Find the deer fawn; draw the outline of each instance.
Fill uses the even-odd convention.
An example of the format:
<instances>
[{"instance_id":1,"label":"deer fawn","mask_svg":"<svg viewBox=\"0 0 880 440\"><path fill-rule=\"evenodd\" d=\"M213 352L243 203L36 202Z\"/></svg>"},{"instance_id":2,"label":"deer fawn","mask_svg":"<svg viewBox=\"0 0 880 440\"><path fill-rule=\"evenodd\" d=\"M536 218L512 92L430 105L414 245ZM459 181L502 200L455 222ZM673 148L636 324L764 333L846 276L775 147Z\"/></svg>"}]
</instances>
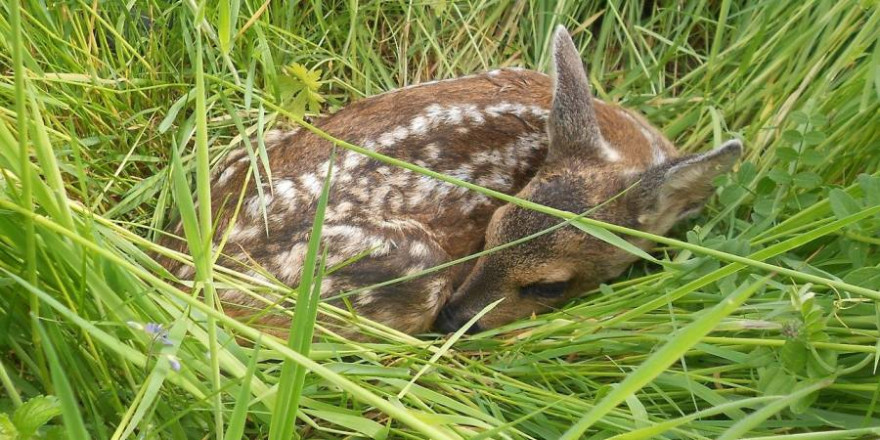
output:
<instances>
[{"instance_id":1,"label":"deer fawn","mask_svg":"<svg viewBox=\"0 0 880 440\"><path fill-rule=\"evenodd\" d=\"M713 191L711 179L729 170L741 153L741 143L733 140L707 153L680 158L669 141L639 115L593 98L580 57L566 30L560 26L553 39L555 78L529 70L507 69L400 89L359 101L320 121L315 125L337 138L492 189L574 213L584 212L631 188L596 211L592 218L664 235L678 219L698 210ZM326 297L412 274L538 232L560 222L557 218L507 204L472 191L374 160L350 151L341 151L334 160L330 196L322 238L328 268L361 256L324 277L320 292ZM456 329L491 302L506 298L470 330L489 328L547 310L620 274L637 257L567 226L520 245L480 257L475 263L459 265L400 283L374 288L350 297L356 313L408 333ZM298 284L318 198L330 159L330 143L307 131L271 133L265 138L273 182L264 185L262 199L252 183L245 190L243 207L229 233L220 263L230 268L253 267L254 262L289 286ZM250 167L247 155L232 154L213 182L212 203L219 232L227 229ZM229 313L262 312L261 301L236 291L220 291L221 298L232 307ZM283 326L289 322L285 316L270 314L259 319L266 326ZM192 266L170 264L170 270L183 279L193 276ZM644 249L651 243L633 240Z\"/></svg>"}]
</instances>

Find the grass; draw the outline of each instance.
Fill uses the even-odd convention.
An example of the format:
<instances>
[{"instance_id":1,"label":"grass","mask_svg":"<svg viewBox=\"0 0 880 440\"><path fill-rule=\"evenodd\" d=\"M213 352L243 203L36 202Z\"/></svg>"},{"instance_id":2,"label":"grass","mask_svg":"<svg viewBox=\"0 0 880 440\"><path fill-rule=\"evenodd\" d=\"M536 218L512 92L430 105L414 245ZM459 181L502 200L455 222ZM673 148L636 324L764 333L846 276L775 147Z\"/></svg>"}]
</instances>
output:
<instances>
[{"instance_id":1,"label":"grass","mask_svg":"<svg viewBox=\"0 0 880 440\"><path fill-rule=\"evenodd\" d=\"M132 438L428 438L751 439L868 438L879 436L880 262L880 13L873 2L687 1L668 8L637 2L302 2L292 5L235 0L202 7L196 2L46 2L15 0L0 4L0 306L0 438ZM405 85L505 66L547 69L550 36L557 23L572 29L599 97L640 110L684 151L701 151L735 135L745 140L747 154L735 173L718 180L718 193L702 216L660 239L651 260L636 264L627 275L557 311L450 342L435 334L415 339L318 302L309 282L288 288L218 267L210 241L213 223L205 204L209 175L226 152L244 145L256 170L265 156L264 144L247 140L272 125L297 125L360 98ZM286 297L298 299L290 338L283 342L224 315L214 289L231 286L266 297L267 304ZM638 232L507 197L509 201L557 216L607 240ZM198 271L192 289L181 290L151 257L158 253L193 263ZM193 255L176 255L154 244L171 218L181 216ZM354 320L377 342L353 342L324 331L319 321ZM315 240L306 270L317 281L326 270ZM385 157L379 159L488 193L483 189ZM337 146L372 154L356 146L337 141Z\"/></svg>"}]
</instances>

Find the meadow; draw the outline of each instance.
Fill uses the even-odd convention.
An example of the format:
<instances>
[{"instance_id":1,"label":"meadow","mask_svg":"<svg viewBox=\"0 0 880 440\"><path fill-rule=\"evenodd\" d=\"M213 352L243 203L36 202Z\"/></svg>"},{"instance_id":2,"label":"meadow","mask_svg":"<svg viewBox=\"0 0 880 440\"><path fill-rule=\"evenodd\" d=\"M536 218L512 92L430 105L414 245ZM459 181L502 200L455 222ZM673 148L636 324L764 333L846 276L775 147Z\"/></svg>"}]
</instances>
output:
<instances>
[{"instance_id":1,"label":"meadow","mask_svg":"<svg viewBox=\"0 0 880 440\"><path fill-rule=\"evenodd\" d=\"M0 438L205 439L269 438L486 439L855 439L879 437L880 289L880 10L876 1L690 0L675 2L502 0L219 2L141 0L128 2L3 0L0 9ZM260 168L265 146L242 141L271 127L299 127L359 99L403 86L509 66L548 71L550 38L557 24L567 25L586 63L596 96L640 111L685 152L705 151L734 136L743 140L746 152L736 171L716 180L717 193L700 216L679 226L627 274L556 311L473 335L405 335L319 302L310 283L287 287L216 266L210 247L212 223L207 207L210 174L229 151L248 147L253 167ZM231 286L266 298L268 308L284 297L297 301L287 341L262 334L259 324L227 318L213 292ZM176 254L154 243L171 220L179 217L190 224L193 255ZM630 230L532 205L611 242L632 234ZM179 259L198 268L193 286L183 286L153 260L157 254ZM357 343L321 329L320 320L354 320L373 341ZM313 244L306 270L321 277L320 250Z\"/></svg>"}]
</instances>

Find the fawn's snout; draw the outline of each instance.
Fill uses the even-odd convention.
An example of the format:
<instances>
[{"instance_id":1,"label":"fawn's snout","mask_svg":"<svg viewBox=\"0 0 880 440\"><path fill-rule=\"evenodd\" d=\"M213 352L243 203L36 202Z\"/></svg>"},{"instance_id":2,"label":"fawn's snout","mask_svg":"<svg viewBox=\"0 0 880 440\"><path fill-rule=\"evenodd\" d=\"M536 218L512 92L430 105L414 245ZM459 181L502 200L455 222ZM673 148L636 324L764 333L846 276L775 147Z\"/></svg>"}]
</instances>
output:
<instances>
[{"instance_id":1,"label":"fawn's snout","mask_svg":"<svg viewBox=\"0 0 880 440\"><path fill-rule=\"evenodd\" d=\"M712 180L732 167L741 154L741 143L735 140L707 153L680 157L670 142L639 116L624 109L594 100L580 57L566 30L560 26L554 38L554 63L555 69L553 97L547 128L549 143L547 157L534 178L516 195L520 198L574 213L590 212L591 218L657 234L665 234L675 222L698 211L713 192ZM504 299L477 322L476 329L492 328L535 313L545 312L621 273L638 258L634 255L587 234L570 225L552 229L561 219L509 204L495 211L487 229L485 242L488 249L543 231L548 231L524 243L482 256L441 313L441 318L435 326L438 330L453 331L496 300ZM641 248L649 249L649 241L622 237Z\"/></svg>"},{"instance_id":2,"label":"fawn's snout","mask_svg":"<svg viewBox=\"0 0 880 440\"><path fill-rule=\"evenodd\" d=\"M451 307L445 307L439 313L434 325L436 330L445 333L451 333L458 330L467 324L471 317ZM478 323L473 323L465 332L468 334L474 334L484 330Z\"/></svg>"}]
</instances>

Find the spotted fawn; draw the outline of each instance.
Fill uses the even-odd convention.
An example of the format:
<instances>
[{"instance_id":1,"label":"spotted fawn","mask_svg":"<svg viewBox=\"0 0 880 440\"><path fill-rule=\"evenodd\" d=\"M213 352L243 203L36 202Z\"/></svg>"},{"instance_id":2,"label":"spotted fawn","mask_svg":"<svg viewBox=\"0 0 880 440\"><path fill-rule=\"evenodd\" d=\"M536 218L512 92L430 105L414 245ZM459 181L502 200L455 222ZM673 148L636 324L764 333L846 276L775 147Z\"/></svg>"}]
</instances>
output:
<instances>
[{"instance_id":1,"label":"spotted fawn","mask_svg":"<svg viewBox=\"0 0 880 440\"><path fill-rule=\"evenodd\" d=\"M506 194L578 214L598 206L590 217L656 234L665 234L677 220L698 211L713 191L712 178L728 171L741 154L741 144L734 140L703 154L679 156L671 142L637 113L593 98L581 59L567 31L560 26L553 37L554 77L526 69L503 69L470 76L407 87L361 100L314 124L335 138ZM561 222L558 218L515 206L467 189L375 160L346 149L334 157L330 194L322 236L326 267L338 267L322 279L321 294L325 298L409 275L539 232ZM505 298L470 329L485 329L548 310L617 276L638 258L568 225L527 242L470 261L402 282L361 291L349 298L355 313L408 333L456 330L488 304ZM307 130L270 132L264 137L272 177L259 194L253 180L245 187L242 207L232 226L234 208L251 169L246 152L232 152L212 182L212 206L218 231L229 231L219 263L259 278L263 270L291 287L299 282L317 204L331 156L331 143ZM260 314L265 303L235 290L222 290L218 293L232 315ZM290 322L284 314L262 314L260 323L280 329ZM194 276L193 266L168 263L170 271L182 280ZM183 242L168 239L166 245L183 250ZM635 245L647 249L649 241L630 239Z\"/></svg>"}]
</instances>

